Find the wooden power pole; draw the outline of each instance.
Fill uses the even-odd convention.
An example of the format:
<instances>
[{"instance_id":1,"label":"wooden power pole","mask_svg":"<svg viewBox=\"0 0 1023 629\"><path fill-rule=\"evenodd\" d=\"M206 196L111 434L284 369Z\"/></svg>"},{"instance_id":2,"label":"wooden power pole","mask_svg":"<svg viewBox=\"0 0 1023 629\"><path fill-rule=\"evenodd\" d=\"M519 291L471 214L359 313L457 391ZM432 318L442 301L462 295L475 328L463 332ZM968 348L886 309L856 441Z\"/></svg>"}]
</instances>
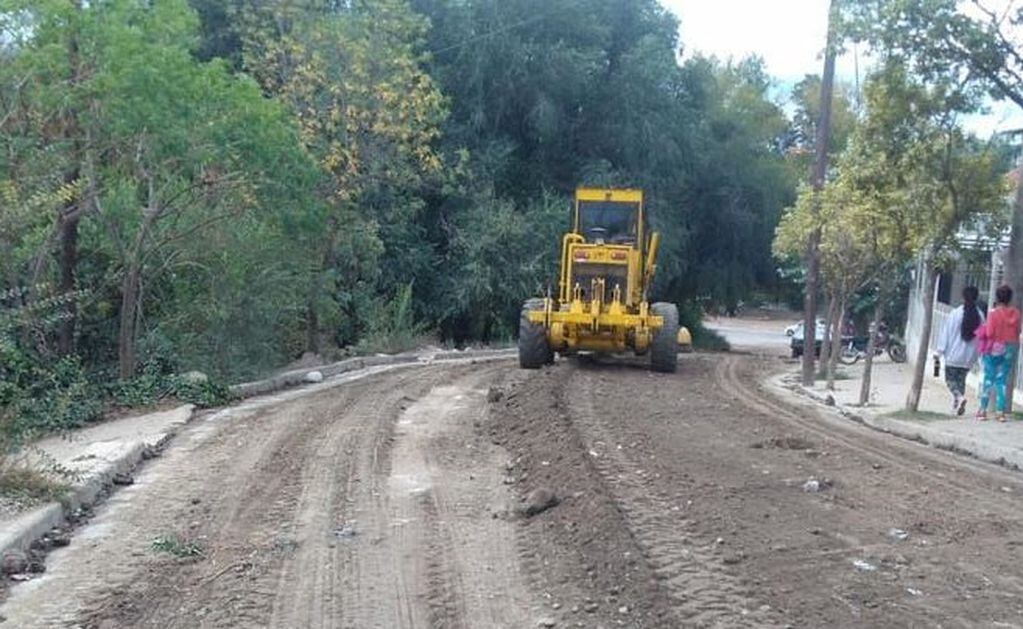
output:
<instances>
[{"instance_id":1,"label":"wooden power pole","mask_svg":"<svg viewBox=\"0 0 1023 629\"><path fill-rule=\"evenodd\" d=\"M832 0L829 8L827 38L823 74L821 83L820 110L815 140L815 160L812 174L813 204L815 217L819 212L819 197L826 181L833 87L836 57L836 18L835 14L838 9L838 0ZM806 254L806 275L804 301L804 349L802 359L802 385L813 386L815 376L815 362L817 299L820 288L820 251L821 230L818 225L812 231L808 239Z\"/></svg>"}]
</instances>

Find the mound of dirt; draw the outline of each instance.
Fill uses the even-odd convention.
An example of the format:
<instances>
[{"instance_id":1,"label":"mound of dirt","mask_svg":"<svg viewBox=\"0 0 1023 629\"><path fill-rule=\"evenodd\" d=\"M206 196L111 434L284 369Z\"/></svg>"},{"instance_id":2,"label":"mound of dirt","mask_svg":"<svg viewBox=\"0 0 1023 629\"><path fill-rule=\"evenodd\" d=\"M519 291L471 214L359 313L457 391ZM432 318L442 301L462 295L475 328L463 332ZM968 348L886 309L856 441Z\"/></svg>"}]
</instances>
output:
<instances>
[{"instance_id":1,"label":"mound of dirt","mask_svg":"<svg viewBox=\"0 0 1023 629\"><path fill-rule=\"evenodd\" d=\"M563 388L569 366L557 366L534 372L516 372L504 386L505 396L491 407L491 420L485 425L491 439L505 448L512 456L507 482L513 483L524 502L548 491L560 499L558 504L520 521L520 541L533 578L543 582L534 585L552 595L562 613L575 622L583 622L585 626L618 625L649 627L676 627L666 595L627 527L620 510L592 466L591 456L564 409Z\"/></svg>"}]
</instances>

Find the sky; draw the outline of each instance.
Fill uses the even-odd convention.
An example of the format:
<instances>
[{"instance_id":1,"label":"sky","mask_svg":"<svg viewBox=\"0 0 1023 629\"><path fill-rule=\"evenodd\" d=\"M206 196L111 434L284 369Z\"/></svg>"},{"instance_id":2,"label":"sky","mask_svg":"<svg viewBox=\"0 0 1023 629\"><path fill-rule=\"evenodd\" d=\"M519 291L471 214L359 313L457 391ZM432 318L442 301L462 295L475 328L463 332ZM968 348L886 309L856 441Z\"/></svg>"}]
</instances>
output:
<instances>
[{"instance_id":1,"label":"sky","mask_svg":"<svg viewBox=\"0 0 1023 629\"><path fill-rule=\"evenodd\" d=\"M662 4L674 12L679 18L684 58L698 52L714 55L722 59L739 59L750 54L759 54L765 61L768 71L778 82L776 91L779 99L807 73L820 74L823 66L822 51L826 35L828 0L661 0ZM1015 105L992 103L990 114L971 117L966 125L980 136L987 136L998 129L1023 127L1023 114ZM850 50L835 64L838 80L855 85L858 64L861 80L870 65L862 50ZM997 8L1023 4L1023 0L986 0L986 7Z\"/></svg>"}]
</instances>

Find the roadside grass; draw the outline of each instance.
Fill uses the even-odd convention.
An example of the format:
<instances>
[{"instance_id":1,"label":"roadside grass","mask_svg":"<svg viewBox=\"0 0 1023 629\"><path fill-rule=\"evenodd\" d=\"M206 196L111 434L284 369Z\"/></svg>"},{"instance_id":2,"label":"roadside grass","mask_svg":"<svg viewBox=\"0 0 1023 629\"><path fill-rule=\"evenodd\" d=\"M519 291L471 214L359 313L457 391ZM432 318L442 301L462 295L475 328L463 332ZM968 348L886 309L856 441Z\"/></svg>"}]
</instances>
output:
<instances>
[{"instance_id":1,"label":"roadside grass","mask_svg":"<svg viewBox=\"0 0 1023 629\"><path fill-rule=\"evenodd\" d=\"M2 465L0 471L0 499L21 506L30 506L51 501L61 502L66 499L70 490L69 484L55 479L53 475L37 468L22 464L15 465Z\"/></svg>"},{"instance_id":2,"label":"roadside grass","mask_svg":"<svg viewBox=\"0 0 1023 629\"><path fill-rule=\"evenodd\" d=\"M198 542L186 539L176 534L166 534L153 539L150 546L153 551L169 554L180 559L200 559L205 557L204 549Z\"/></svg>"}]
</instances>

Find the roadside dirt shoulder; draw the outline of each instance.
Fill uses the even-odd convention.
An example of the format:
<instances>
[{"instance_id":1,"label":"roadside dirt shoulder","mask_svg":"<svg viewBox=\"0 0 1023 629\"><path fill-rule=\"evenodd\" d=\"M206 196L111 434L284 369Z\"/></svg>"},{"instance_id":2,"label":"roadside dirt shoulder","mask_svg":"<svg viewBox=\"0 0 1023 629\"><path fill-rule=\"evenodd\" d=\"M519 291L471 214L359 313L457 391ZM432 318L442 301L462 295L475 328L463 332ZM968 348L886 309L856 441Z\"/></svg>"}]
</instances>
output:
<instances>
[{"instance_id":1,"label":"roadside dirt shoulder","mask_svg":"<svg viewBox=\"0 0 1023 629\"><path fill-rule=\"evenodd\" d=\"M486 382L506 366L461 364L404 369L284 401L212 413L188 426L159 460L104 506L68 547L53 553L46 576L16 588L1 611L10 627L306 627L530 626L537 605L520 574L512 522L492 516L510 509L510 496L500 477L505 459L498 449L474 436L473 422L485 411Z\"/></svg>"}]
</instances>

